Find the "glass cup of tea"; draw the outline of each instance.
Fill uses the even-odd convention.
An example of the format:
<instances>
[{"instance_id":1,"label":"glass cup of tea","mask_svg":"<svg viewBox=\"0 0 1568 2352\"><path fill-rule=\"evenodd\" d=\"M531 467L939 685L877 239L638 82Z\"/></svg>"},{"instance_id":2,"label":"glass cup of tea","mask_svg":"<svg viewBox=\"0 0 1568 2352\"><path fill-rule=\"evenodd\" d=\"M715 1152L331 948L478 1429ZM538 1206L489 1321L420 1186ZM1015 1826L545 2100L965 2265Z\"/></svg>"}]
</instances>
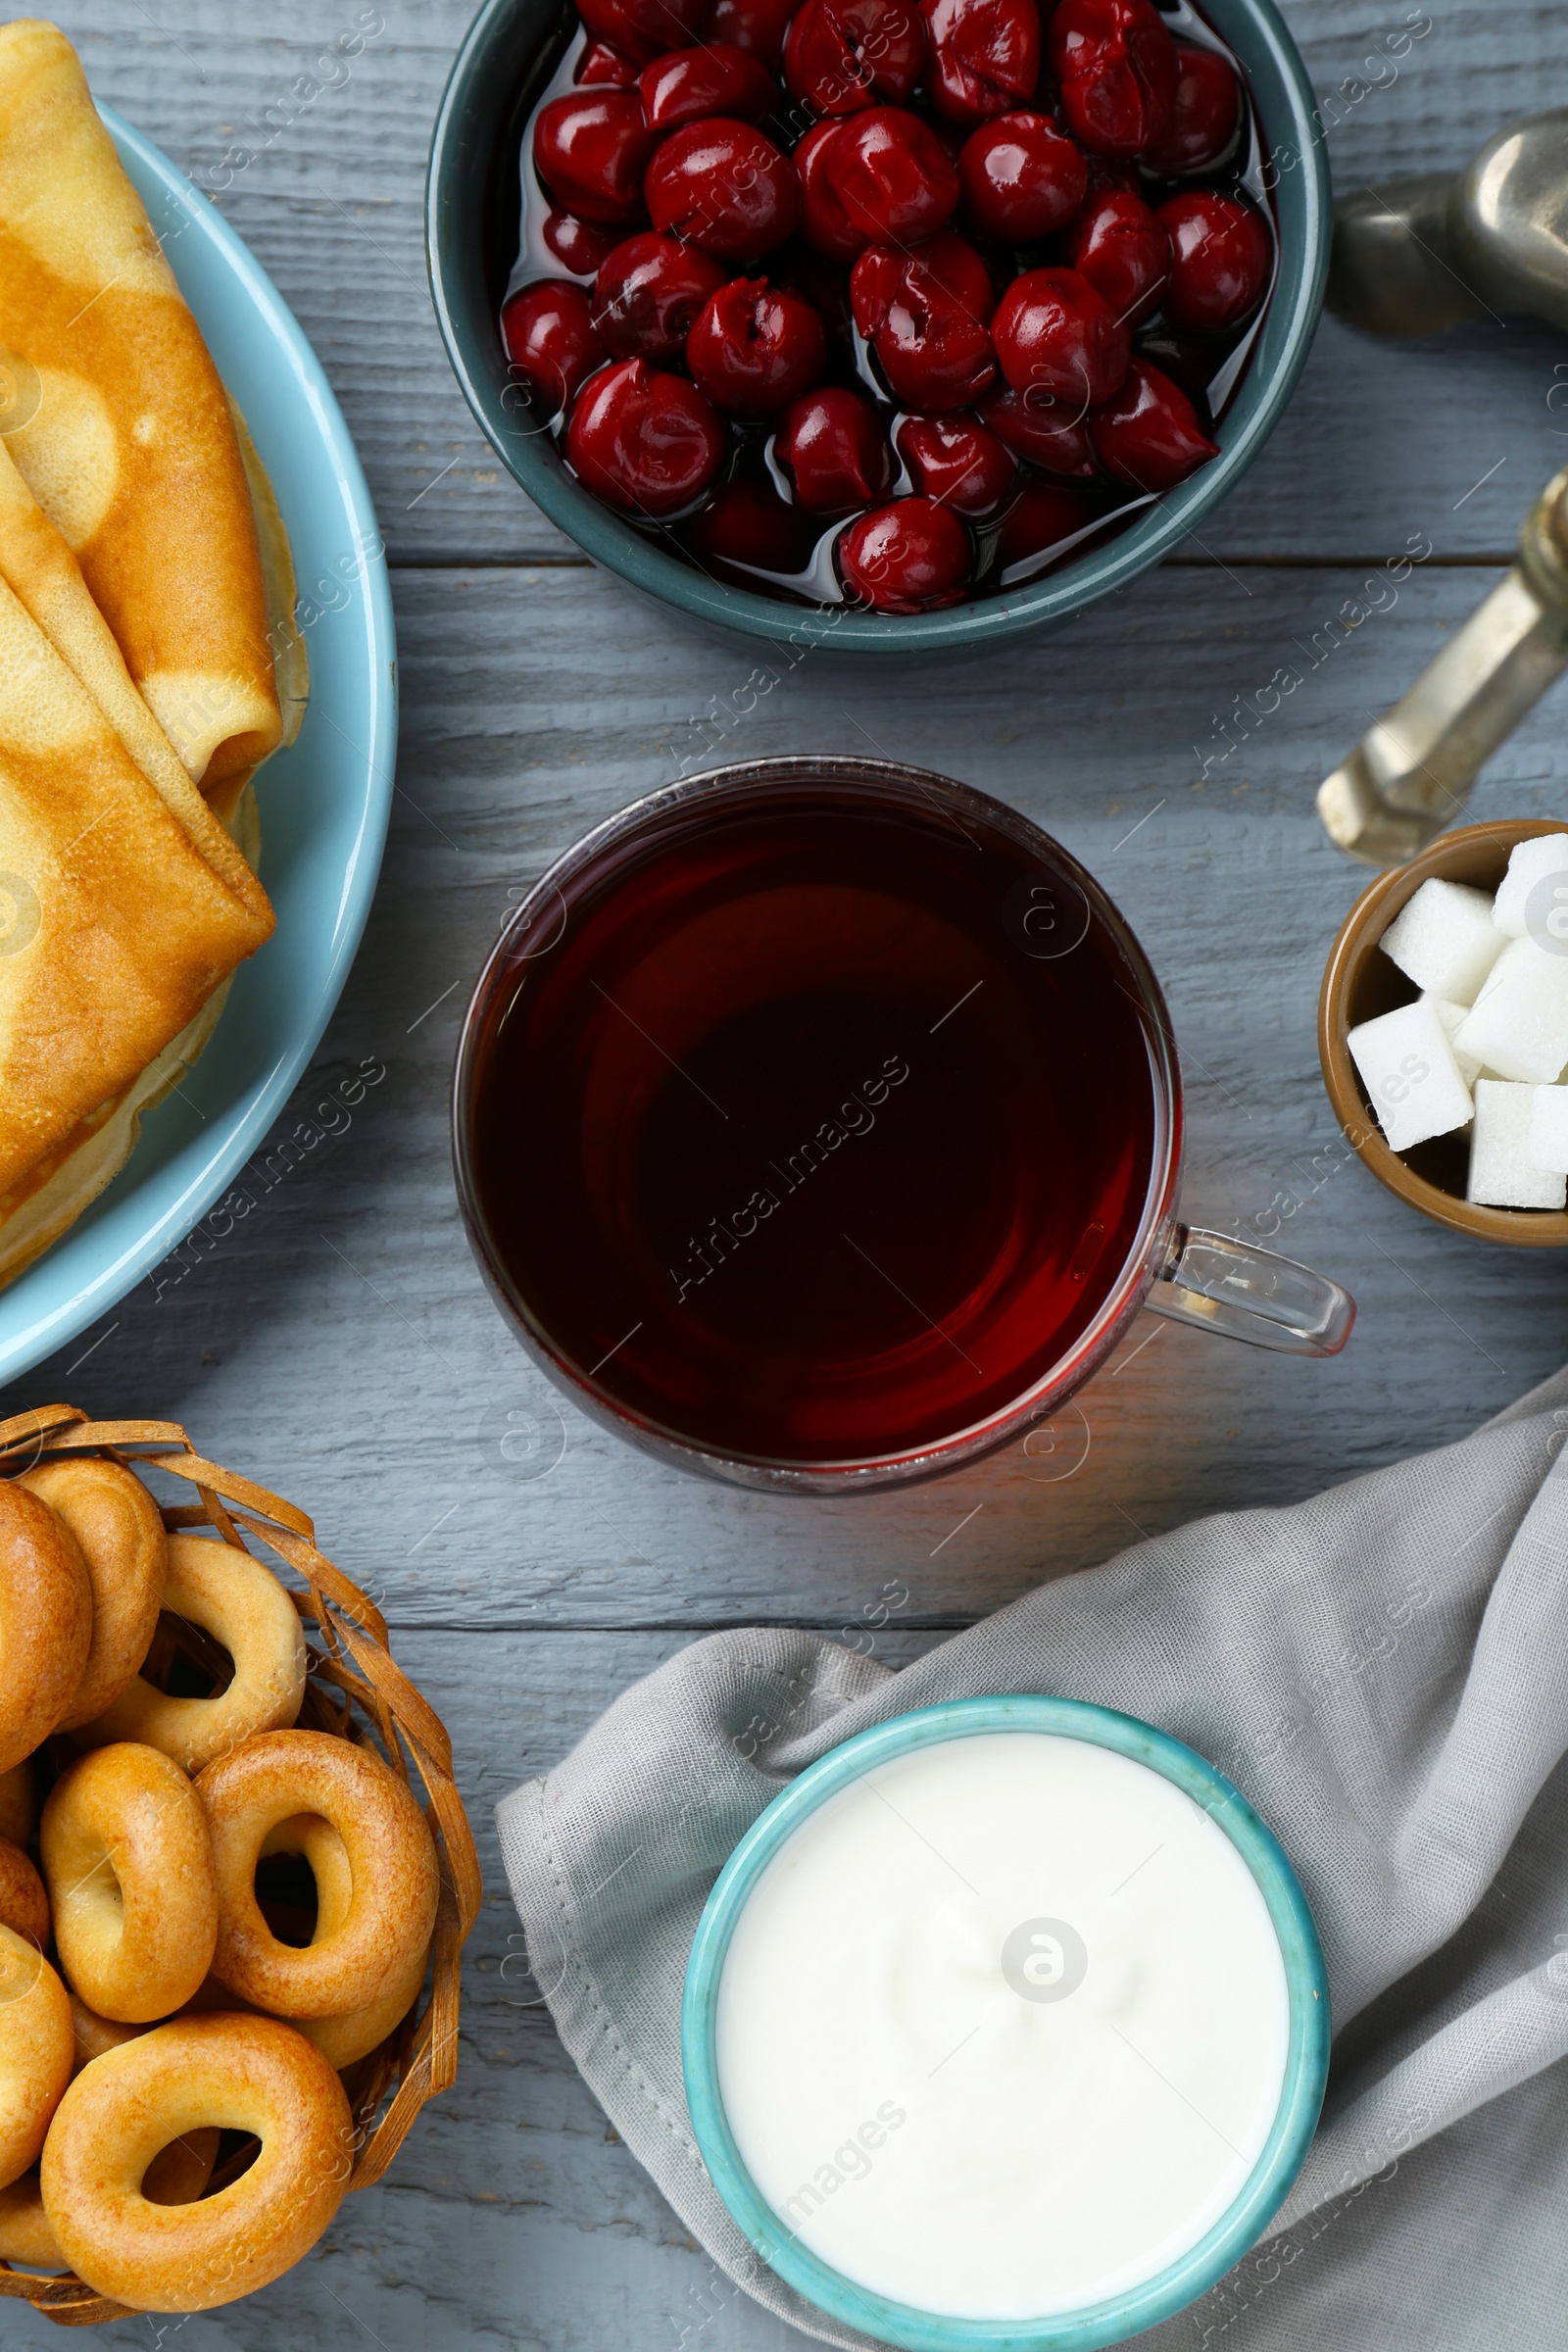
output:
<instances>
[{"instance_id":1,"label":"glass cup of tea","mask_svg":"<svg viewBox=\"0 0 1568 2352\"><path fill-rule=\"evenodd\" d=\"M463 1025L454 1087L454 1163L466 1231L486 1283L527 1349L581 1408L668 1462L754 1488L824 1494L908 1483L984 1455L1052 1414L1114 1348L1142 1307L1273 1349L1327 1356L1346 1345L1355 1308L1343 1289L1292 1261L1177 1220L1183 1098L1170 1019L1149 962L1116 907L1075 858L1016 811L962 784L891 763L823 757L731 765L679 783L625 808L567 852L517 906L482 969Z\"/></svg>"}]
</instances>

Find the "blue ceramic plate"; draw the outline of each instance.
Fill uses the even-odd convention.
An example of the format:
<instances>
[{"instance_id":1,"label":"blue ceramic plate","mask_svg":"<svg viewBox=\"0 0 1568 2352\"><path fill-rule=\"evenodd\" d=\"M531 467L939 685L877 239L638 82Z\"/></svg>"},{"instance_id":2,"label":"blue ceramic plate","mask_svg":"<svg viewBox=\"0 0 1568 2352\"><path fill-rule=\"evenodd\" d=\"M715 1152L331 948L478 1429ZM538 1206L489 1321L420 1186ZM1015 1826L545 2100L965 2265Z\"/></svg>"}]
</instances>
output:
<instances>
[{"instance_id":1,"label":"blue ceramic plate","mask_svg":"<svg viewBox=\"0 0 1568 2352\"><path fill-rule=\"evenodd\" d=\"M1093 1704L1041 1695L1008 1695L949 1702L892 1719L832 1750L773 1800L737 1846L711 1891L689 1959L682 2017L683 2067L692 2130L714 2185L736 2224L776 2274L821 2311L876 2339L911 2352L1083 2352L1122 2341L1177 2313L1206 2292L1260 2238L1299 2170L1315 2128L1326 2084L1330 2033L1328 1985L1315 1927L1297 1879L1278 1841L1225 1777L1190 1748L1142 1721ZM715 2046L717 1992L733 1929L760 1876L802 1821L842 1788L896 1757L946 1740L1001 1732L1046 1733L1104 1746L1162 1775L1195 1800L1231 1838L1256 1879L1279 1939L1288 1985L1290 2028L1284 2082L1274 2126L1246 2186L1211 2230L1168 2268L1115 2298L1036 2321L965 2321L942 2317L892 2300L853 2282L809 2252L763 2198L743 2163L721 2103Z\"/></svg>"},{"instance_id":2,"label":"blue ceramic plate","mask_svg":"<svg viewBox=\"0 0 1568 2352\"><path fill-rule=\"evenodd\" d=\"M261 875L278 916L273 938L239 971L216 1032L191 1075L144 1119L139 1142L124 1168L76 1224L0 1296L0 1379L14 1379L97 1321L182 1240L262 1142L305 1068L338 998L364 929L378 870L391 796L396 731L395 640L387 570L363 470L331 388L298 324L243 242L159 149L105 108L102 115L271 479L292 543L311 675L309 710L296 745L272 758L257 778L263 837Z\"/></svg>"}]
</instances>

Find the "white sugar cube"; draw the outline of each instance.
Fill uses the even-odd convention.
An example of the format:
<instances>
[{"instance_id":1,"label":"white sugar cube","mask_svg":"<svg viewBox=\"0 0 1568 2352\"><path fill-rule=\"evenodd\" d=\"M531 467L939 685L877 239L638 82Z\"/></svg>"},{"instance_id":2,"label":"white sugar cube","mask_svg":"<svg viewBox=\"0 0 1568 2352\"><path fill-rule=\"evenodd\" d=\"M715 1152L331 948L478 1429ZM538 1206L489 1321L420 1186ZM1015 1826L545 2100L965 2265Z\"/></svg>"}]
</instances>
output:
<instances>
[{"instance_id":1,"label":"white sugar cube","mask_svg":"<svg viewBox=\"0 0 1568 2352\"><path fill-rule=\"evenodd\" d=\"M1568 833L1550 833L1523 842L1512 850L1507 874L1495 897L1494 918L1494 925L1511 938L1524 938L1531 928L1530 918L1533 912L1542 924L1557 913L1560 927L1552 936L1560 938L1568 951ZM1562 891L1542 890L1542 904L1532 906L1536 894L1550 876L1562 876Z\"/></svg>"},{"instance_id":2,"label":"white sugar cube","mask_svg":"<svg viewBox=\"0 0 1568 2352\"><path fill-rule=\"evenodd\" d=\"M1385 931L1380 942L1383 951L1423 991L1469 1006L1508 942L1493 922L1493 899L1480 890L1435 878L1425 882Z\"/></svg>"},{"instance_id":3,"label":"white sugar cube","mask_svg":"<svg viewBox=\"0 0 1568 2352\"><path fill-rule=\"evenodd\" d=\"M1421 1001L1430 1004L1452 1044L1458 1030L1466 1018L1469 1008L1452 1001L1428 994ZM1461 1075L1467 1086L1472 1087L1484 1066L1474 1057L1455 1049L1455 1059Z\"/></svg>"},{"instance_id":4,"label":"white sugar cube","mask_svg":"<svg viewBox=\"0 0 1568 2352\"><path fill-rule=\"evenodd\" d=\"M1536 1168L1568 1178L1568 1086L1544 1086L1536 1089L1527 1140L1527 1155Z\"/></svg>"},{"instance_id":5,"label":"white sugar cube","mask_svg":"<svg viewBox=\"0 0 1568 2352\"><path fill-rule=\"evenodd\" d=\"M1568 957L1552 955L1528 938L1510 941L1483 992L1453 1039L1453 1052L1469 1055L1506 1080L1537 1085L1554 1084L1568 1067Z\"/></svg>"},{"instance_id":6,"label":"white sugar cube","mask_svg":"<svg viewBox=\"0 0 1568 2352\"><path fill-rule=\"evenodd\" d=\"M1393 1151L1403 1152L1428 1139L1465 1127L1472 1117L1472 1102L1442 1022L1429 1002L1420 1000L1349 1030L1348 1048Z\"/></svg>"},{"instance_id":7,"label":"white sugar cube","mask_svg":"<svg viewBox=\"0 0 1568 2352\"><path fill-rule=\"evenodd\" d=\"M1535 1102L1540 1090L1526 1084L1482 1079L1476 1084L1475 1120L1467 1199L1475 1203L1517 1208L1563 1209L1568 1205L1568 1176L1547 1173L1532 1162L1528 1152Z\"/></svg>"}]
</instances>

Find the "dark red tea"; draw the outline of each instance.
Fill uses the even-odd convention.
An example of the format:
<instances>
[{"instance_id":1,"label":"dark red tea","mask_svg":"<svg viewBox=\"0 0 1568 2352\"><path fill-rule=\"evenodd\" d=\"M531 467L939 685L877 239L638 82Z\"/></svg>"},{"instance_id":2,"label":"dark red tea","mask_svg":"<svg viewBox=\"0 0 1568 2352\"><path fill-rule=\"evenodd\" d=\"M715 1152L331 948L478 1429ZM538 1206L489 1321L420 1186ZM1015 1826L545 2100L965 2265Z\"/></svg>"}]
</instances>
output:
<instances>
[{"instance_id":1,"label":"dark red tea","mask_svg":"<svg viewBox=\"0 0 1568 2352\"><path fill-rule=\"evenodd\" d=\"M720 1455L790 1464L884 1461L979 1426L1042 1382L1093 1321L1138 1247L1161 1128L1161 1099L1141 982L1115 933L1077 883L1003 811L896 785L794 775L678 802L600 848L535 916L491 1000L476 1054L468 1157L478 1218L503 1280L542 1342L623 1412Z\"/></svg>"}]
</instances>

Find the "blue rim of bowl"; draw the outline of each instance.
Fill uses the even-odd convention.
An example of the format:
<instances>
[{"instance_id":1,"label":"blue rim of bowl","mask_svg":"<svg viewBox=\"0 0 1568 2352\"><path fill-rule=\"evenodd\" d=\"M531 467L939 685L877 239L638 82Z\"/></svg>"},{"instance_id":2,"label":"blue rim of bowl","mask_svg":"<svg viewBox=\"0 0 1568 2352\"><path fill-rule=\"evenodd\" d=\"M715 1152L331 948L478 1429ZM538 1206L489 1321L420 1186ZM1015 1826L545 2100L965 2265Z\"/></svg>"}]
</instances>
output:
<instances>
[{"instance_id":1,"label":"blue rim of bowl","mask_svg":"<svg viewBox=\"0 0 1568 2352\"><path fill-rule=\"evenodd\" d=\"M312 1019L276 1057L241 1111L224 1119L224 1139L129 1248L0 1348L0 1381L16 1379L114 1306L189 1233L263 1140L305 1070L337 1003L364 932L376 883L389 816L397 731L396 640L388 572L384 554L366 562L370 728L365 813L339 898L331 956ZM220 252L282 350L316 417L354 521L369 545L380 538L365 473L334 392L310 343L270 278L226 220L155 143L105 104L96 109L122 159L128 154L158 182L185 227ZM135 1171L134 1152L124 1172Z\"/></svg>"},{"instance_id":2,"label":"blue rim of bowl","mask_svg":"<svg viewBox=\"0 0 1568 2352\"><path fill-rule=\"evenodd\" d=\"M699 2151L723 2203L749 2242L781 2279L830 2317L906 2352L1081 2352L1121 2341L1191 2306L1258 2241L1300 2169L1320 2112L1328 2071L1330 2029L1328 1985L1316 1929L1298 1882L1278 1840L1229 1781L1193 1749L1141 1720L1088 1702L1022 1693L951 1701L896 1717L843 1743L798 1777L765 1810L734 1850L711 1890L691 1949L682 2007L682 2055L689 2114ZM880 1765L928 1745L997 1732L1046 1733L1085 1740L1148 1766L1185 1791L1226 1833L1253 1873L1279 1938L1288 1984L1290 2031L1281 2101L1272 2131L1244 2189L1215 2226L1175 2263L1119 2296L1038 2321L966 2321L924 2312L856 2284L805 2248L760 2192L739 2154L720 2097L716 2056L717 1992L731 1936L758 1880L791 1835L827 1800Z\"/></svg>"},{"instance_id":3,"label":"blue rim of bowl","mask_svg":"<svg viewBox=\"0 0 1568 2352\"><path fill-rule=\"evenodd\" d=\"M1272 157L1295 159L1276 180L1275 211L1281 257L1279 279L1242 382L1216 432L1222 455L1159 500L1144 518L1065 569L1009 592L927 614L894 617L838 607L811 607L726 586L638 535L568 474L546 434L521 430L470 365L448 284L448 254L456 235L449 199L468 138L469 87L483 72L496 29L515 13L519 0L486 0L457 54L434 124L426 181L426 261L434 308L451 366L475 418L502 462L542 512L595 561L652 596L703 621L760 638L867 656L904 656L988 647L1046 625L1062 622L1124 586L1176 550L1256 458L1296 386L1315 332L1327 274L1332 218L1329 175L1313 87L1274 0L1200 0L1203 15L1245 65ZM489 320L502 385L499 319Z\"/></svg>"}]
</instances>

